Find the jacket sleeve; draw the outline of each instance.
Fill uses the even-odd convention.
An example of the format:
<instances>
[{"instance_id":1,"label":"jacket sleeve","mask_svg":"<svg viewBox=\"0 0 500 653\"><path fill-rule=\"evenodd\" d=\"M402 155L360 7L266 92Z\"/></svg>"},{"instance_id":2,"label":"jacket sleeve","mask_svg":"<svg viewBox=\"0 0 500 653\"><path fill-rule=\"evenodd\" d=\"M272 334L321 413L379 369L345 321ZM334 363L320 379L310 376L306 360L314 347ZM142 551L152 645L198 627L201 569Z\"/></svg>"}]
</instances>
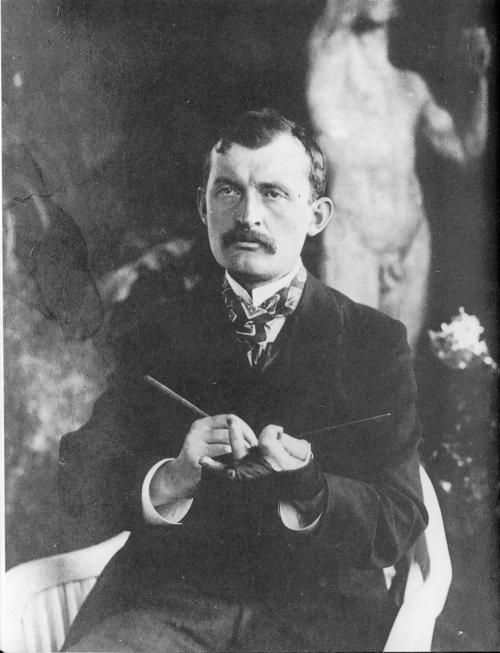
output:
<instances>
[{"instance_id":1,"label":"jacket sleeve","mask_svg":"<svg viewBox=\"0 0 500 653\"><path fill-rule=\"evenodd\" d=\"M313 444L313 451L323 470L327 484L327 501L320 524L311 538L311 546L321 548L323 554L334 557L353 567L364 568L382 568L392 565L404 555L427 525L427 513L422 499L417 448L420 440L420 426L416 410L416 388L410 352L406 340L406 332L402 324L384 317L383 337L360 337L354 345L344 349L353 352L343 361L346 396L352 405L352 415L374 415L391 412L390 418L345 429L335 434L335 448L328 441L320 440Z\"/></svg>"},{"instance_id":2,"label":"jacket sleeve","mask_svg":"<svg viewBox=\"0 0 500 653\"><path fill-rule=\"evenodd\" d=\"M158 411L150 408L161 401L140 378L115 375L109 379L108 390L96 400L90 421L78 430L64 435L60 442L57 478L60 500L64 508L70 515L83 519L91 532L97 537L103 537L121 530L130 530L143 521L141 496L142 484L149 469L162 458L177 456L188 424L186 417L174 409L166 415L157 415ZM163 418L163 426L154 423Z\"/></svg>"},{"instance_id":3,"label":"jacket sleeve","mask_svg":"<svg viewBox=\"0 0 500 653\"><path fill-rule=\"evenodd\" d=\"M141 498L142 482L152 465L162 459L177 456L188 426L192 418L168 403L143 381L143 373L155 371L157 364L163 364L165 373L175 380L177 376L172 340L181 329L179 321L186 299L182 273L172 266L161 269L161 275L143 269L126 302L116 304L103 337L112 352L115 363L115 370L108 379L108 389L96 400L90 420L78 430L64 435L60 441L57 477L60 502L69 514L84 521L90 532L102 537L143 522Z\"/></svg>"}]
</instances>

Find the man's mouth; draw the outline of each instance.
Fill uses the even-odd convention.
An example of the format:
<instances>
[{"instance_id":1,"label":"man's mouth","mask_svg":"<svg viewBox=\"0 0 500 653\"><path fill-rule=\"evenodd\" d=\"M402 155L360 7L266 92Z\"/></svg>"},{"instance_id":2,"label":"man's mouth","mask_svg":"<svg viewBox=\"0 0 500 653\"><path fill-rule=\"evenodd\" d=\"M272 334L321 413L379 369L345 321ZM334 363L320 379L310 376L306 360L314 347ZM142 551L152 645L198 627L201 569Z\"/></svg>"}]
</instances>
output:
<instances>
[{"instance_id":1,"label":"man's mouth","mask_svg":"<svg viewBox=\"0 0 500 653\"><path fill-rule=\"evenodd\" d=\"M246 249L256 249L264 246L263 245L262 243L254 240L239 239L235 241L234 240L233 244L241 248Z\"/></svg>"},{"instance_id":2,"label":"man's mouth","mask_svg":"<svg viewBox=\"0 0 500 653\"><path fill-rule=\"evenodd\" d=\"M235 230L225 233L222 239L224 247L228 247L234 245L239 248L253 251L262 248L267 252L274 254L276 251L276 246L274 240L268 236L263 234L249 233L243 233Z\"/></svg>"}]
</instances>

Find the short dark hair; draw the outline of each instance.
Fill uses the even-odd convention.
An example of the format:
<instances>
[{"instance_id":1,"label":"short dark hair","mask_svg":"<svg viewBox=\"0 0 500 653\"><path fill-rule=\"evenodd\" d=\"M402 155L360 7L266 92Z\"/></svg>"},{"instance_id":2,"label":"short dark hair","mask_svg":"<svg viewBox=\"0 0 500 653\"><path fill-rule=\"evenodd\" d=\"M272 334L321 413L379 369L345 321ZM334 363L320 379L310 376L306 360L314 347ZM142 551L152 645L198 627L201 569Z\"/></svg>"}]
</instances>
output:
<instances>
[{"instance_id":1,"label":"short dark hair","mask_svg":"<svg viewBox=\"0 0 500 653\"><path fill-rule=\"evenodd\" d=\"M252 149L257 149L270 143L276 136L287 133L298 139L304 147L311 161L310 180L312 191L313 200L324 195L326 187L326 168L324 155L314 136L305 128L283 116L274 109L264 108L265 109L247 111L239 116L236 120L221 130L218 137L205 155L202 180L203 188L207 185L210 172L211 160L211 152L215 146L217 153L226 153L234 143Z\"/></svg>"}]
</instances>

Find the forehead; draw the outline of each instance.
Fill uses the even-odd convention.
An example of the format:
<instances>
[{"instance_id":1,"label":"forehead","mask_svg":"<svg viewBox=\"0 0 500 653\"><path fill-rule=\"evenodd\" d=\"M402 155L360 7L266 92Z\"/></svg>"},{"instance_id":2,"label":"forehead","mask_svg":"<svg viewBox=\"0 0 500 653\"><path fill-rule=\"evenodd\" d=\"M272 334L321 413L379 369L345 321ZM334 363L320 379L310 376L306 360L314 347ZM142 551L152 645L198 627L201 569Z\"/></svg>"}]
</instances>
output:
<instances>
[{"instance_id":1,"label":"forehead","mask_svg":"<svg viewBox=\"0 0 500 653\"><path fill-rule=\"evenodd\" d=\"M212 149L210 157L210 172L208 181L209 185L219 176L225 176L237 178L242 182L251 180L261 182L280 181L285 184L309 184L311 165L311 160L302 143L290 134L279 134L267 144L254 150L238 144L232 144L226 152L222 153L217 152L216 147Z\"/></svg>"}]
</instances>

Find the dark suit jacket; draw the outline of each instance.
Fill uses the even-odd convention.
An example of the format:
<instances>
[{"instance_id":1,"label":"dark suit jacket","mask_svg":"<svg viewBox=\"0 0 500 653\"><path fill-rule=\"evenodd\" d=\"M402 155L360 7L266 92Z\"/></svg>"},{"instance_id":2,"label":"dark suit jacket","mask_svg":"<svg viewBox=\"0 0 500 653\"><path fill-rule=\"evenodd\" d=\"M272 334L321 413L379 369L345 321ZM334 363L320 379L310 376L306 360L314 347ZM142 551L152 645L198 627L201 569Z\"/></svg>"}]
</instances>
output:
<instances>
[{"instance_id":1,"label":"dark suit jacket","mask_svg":"<svg viewBox=\"0 0 500 653\"><path fill-rule=\"evenodd\" d=\"M201 287L180 303L166 303L122 345L125 362L110 381L109 390L98 399L89 423L61 440L59 478L62 501L71 514L86 518L91 529L103 524L133 531L126 545L113 559L90 596L75 627L78 635L107 613L132 606L161 604L162 587L173 581L192 583L205 591L231 597L274 602L317 601L324 605L342 595L372 597L375 603L386 593L382 569L399 561L425 527L427 514L422 503L417 450L421 431L415 409L416 388L403 325L377 311L355 303L309 276L298 308L287 321L276 343L277 356L263 372L250 369L224 313L219 288ZM235 413L245 420L257 433L269 423L282 425L288 434L298 437L303 432L391 411L391 419L344 428L312 438L312 450L328 482L327 506L313 535L301 537L286 529L280 520L275 500L257 490L233 485L227 480L205 473L192 507L180 527L146 525L141 513L140 487L147 471L155 461L178 454L194 415L171 401L141 380L147 372L211 414Z\"/></svg>"}]
</instances>

